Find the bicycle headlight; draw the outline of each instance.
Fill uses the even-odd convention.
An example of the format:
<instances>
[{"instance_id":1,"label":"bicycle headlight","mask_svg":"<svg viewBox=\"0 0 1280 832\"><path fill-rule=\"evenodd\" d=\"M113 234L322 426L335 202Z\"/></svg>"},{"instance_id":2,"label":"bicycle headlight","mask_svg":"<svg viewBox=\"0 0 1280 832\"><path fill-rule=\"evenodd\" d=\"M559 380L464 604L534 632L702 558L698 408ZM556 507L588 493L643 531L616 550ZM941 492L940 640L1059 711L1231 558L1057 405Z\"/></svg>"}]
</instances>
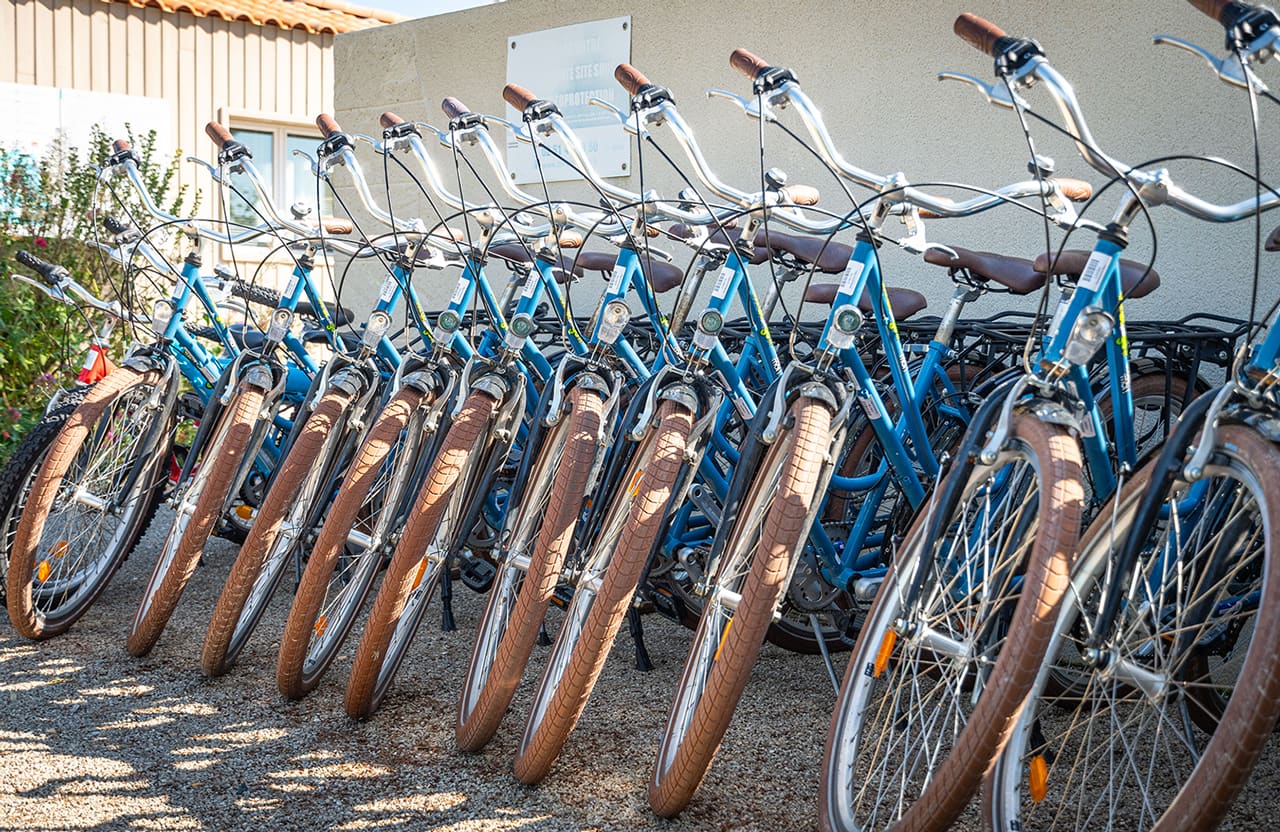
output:
<instances>
[{"instance_id":1,"label":"bicycle headlight","mask_svg":"<svg viewBox=\"0 0 1280 832\"><path fill-rule=\"evenodd\" d=\"M700 350L711 350L716 344L718 337L724 326L724 319L722 313L713 308L707 308L699 317L696 331L693 338L693 346Z\"/></svg>"},{"instance_id":2,"label":"bicycle headlight","mask_svg":"<svg viewBox=\"0 0 1280 832\"><path fill-rule=\"evenodd\" d=\"M620 300L613 300L606 304L601 312L600 322L597 333L600 341L606 344L614 344L631 319L631 312L626 303Z\"/></svg>"},{"instance_id":3,"label":"bicycle headlight","mask_svg":"<svg viewBox=\"0 0 1280 832\"><path fill-rule=\"evenodd\" d=\"M853 346L855 334L862 325L864 319L862 313L856 306L849 304L843 304L832 313L832 324L827 331L827 340L834 349L843 351Z\"/></svg>"},{"instance_id":4,"label":"bicycle headlight","mask_svg":"<svg viewBox=\"0 0 1280 832\"><path fill-rule=\"evenodd\" d=\"M535 330L535 325L532 316L526 313L519 313L513 317L510 323L510 330L513 335L522 338L528 337Z\"/></svg>"},{"instance_id":5,"label":"bicycle headlight","mask_svg":"<svg viewBox=\"0 0 1280 832\"><path fill-rule=\"evenodd\" d=\"M507 348L515 352L522 349L527 338L535 329L533 318L528 313L519 313L512 318L508 326L508 331L505 342Z\"/></svg>"},{"instance_id":6,"label":"bicycle headlight","mask_svg":"<svg viewBox=\"0 0 1280 832\"><path fill-rule=\"evenodd\" d=\"M391 327L391 316L384 311L374 311L368 319L363 336L363 343L365 347L371 350L375 348Z\"/></svg>"},{"instance_id":7,"label":"bicycle headlight","mask_svg":"<svg viewBox=\"0 0 1280 832\"><path fill-rule=\"evenodd\" d=\"M163 299L156 302L153 308L151 318L151 326L158 333L162 333L168 326L172 318L175 308L171 301L167 299Z\"/></svg>"},{"instance_id":8,"label":"bicycle headlight","mask_svg":"<svg viewBox=\"0 0 1280 832\"><path fill-rule=\"evenodd\" d=\"M1115 320L1108 312L1097 306L1089 306L1082 311L1073 326L1064 349L1064 358L1069 362L1076 365L1085 365L1102 346L1114 330Z\"/></svg>"},{"instance_id":9,"label":"bicycle headlight","mask_svg":"<svg viewBox=\"0 0 1280 832\"><path fill-rule=\"evenodd\" d=\"M272 314L270 324L268 328L267 337L268 341L277 342L283 341L290 327L293 317L293 312L285 308L277 308Z\"/></svg>"},{"instance_id":10,"label":"bicycle headlight","mask_svg":"<svg viewBox=\"0 0 1280 832\"><path fill-rule=\"evenodd\" d=\"M460 317L457 313L452 310L445 310L438 315L437 324L438 328L445 333L454 333L459 327L461 322Z\"/></svg>"}]
</instances>

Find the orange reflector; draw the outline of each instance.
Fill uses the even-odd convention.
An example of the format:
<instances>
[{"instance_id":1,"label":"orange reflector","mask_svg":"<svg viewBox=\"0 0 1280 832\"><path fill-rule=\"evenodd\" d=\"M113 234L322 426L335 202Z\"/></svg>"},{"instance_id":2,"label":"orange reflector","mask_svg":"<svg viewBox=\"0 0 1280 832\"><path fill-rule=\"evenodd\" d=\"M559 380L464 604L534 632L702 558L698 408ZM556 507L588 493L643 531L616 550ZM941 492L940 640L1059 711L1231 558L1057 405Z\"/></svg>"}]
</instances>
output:
<instances>
[{"instance_id":1,"label":"orange reflector","mask_svg":"<svg viewBox=\"0 0 1280 832\"><path fill-rule=\"evenodd\" d=\"M1042 801L1047 795L1048 765L1043 755L1037 755L1031 759L1029 766L1029 788L1032 799L1036 804Z\"/></svg>"},{"instance_id":2,"label":"orange reflector","mask_svg":"<svg viewBox=\"0 0 1280 832\"><path fill-rule=\"evenodd\" d=\"M45 560L40 562L37 569L37 579L41 582L45 582L49 577L51 573L51 566L48 560Z\"/></svg>"},{"instance_id":3,"label":"orange reflector","mask_svg":"<svg viewBox=\"0 0 1280 832\"><path fill-rule=\"evenodd\" d=\"M240 504L235 507L235 512L238 517L243 520L248 520L252 519L254 515L254 511L253 507L247 504Z\"/></svg>"},{"instance_id":4,"label":"orange reflector","mask_svg":"<svg viewBox=\"0 0 1280 832\"><path fill-rule=\"evenodd\" d=\"M69 547L68 541L63 540L58 542L53 548L53 554L54 558L62 558L66 553Z\"/></svg>"},{"instance_id":5,"label":"orange reflector","mask_svg":"<svg viewBox=\"0 0 1280 832\"><path fill-rule=\"evenodd\" d=\"M634 498L638 492L644 471L641 469L636 472L629 490L629 496Z\"/></svg>"},{"instance_id":6,"label":"orange reflector","mask_svg":"<svg viewBox=\"0 0 1280 832\"><path fill-rule=\"evenodd\" d=\"M718 660L722 649L729 633L730 628L733 622L732 617L726 624L715 654L712 661Z\"/></svg>"},{"instance_id":7,"label":"orange reflector","mask_svg":"<svg viewBox=\"0 0 1280 832\"><path fill-rule=\"evenodd\" d=\"M316 637L322 636L327 626L327 615L321 615L316 621L313 629Z\"/></svg>"},{"instance_id":8,"label":"orange reflector","mask_svg":"<svg viewBox=\"0 0 1280 832\"><path fill-rule=\"evenodd\" d=\"M411 591L417 588L421 582L428 564L428 560L425 556L420 563L411 588Z\"/></svg>"},{"instance_id":9,"label":"orange reflector","mask_svg":"<svg viewBox=\"0 0 1280 832\"><path fill-rule=\"evenodd\" d=\"M896 631L891 629L886 632L876 656L873 669L873 675L878 678L883 672L887 666L890 657L896 644Z\"/></svg>"}]
</instances>

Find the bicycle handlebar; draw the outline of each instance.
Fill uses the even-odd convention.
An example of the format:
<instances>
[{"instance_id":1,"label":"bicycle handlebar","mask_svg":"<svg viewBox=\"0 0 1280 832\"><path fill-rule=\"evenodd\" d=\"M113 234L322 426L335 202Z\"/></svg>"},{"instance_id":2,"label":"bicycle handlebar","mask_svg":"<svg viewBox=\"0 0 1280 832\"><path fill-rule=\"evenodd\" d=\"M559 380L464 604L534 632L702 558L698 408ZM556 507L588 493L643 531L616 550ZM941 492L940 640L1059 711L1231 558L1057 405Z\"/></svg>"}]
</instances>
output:
<instances>
[{"instance_id":1,"label":"bicycle handlebar","mask_svg":"<svg viewBox=\"0 0 1280 832\"><path fill-rule=\"evenodd\" d=\"M452 96L448 96L441 101L441 108L445 115L451 120L457 119L472 112L460 100Z\"/></svg>"},{"instance_id":2,"label":"bicycle handlebar","mask_svg":"<svg viewBox=\"0 0 1280 832\"><path fill-rule=\"evenodd\" d=\"M753 81L763 72L769 68L769 64L744 48L738 48L731 53L729 61L730 66L748 78Z\"/></svg>"},{"instance_id":3,"label":"bicycle handlebar","mask_svg":"<svg viewBox=\"0 0 1280 832\"><path fill-rule=\"evenodd\" d=\"M334 118L330 115L326 113L321 113L316 117L315 122L323 137L327 139L336 133L342 133L341 129Z\"/></svg>"},{"instance_id":4,"label":"bicycle handlebar","mask_svg":"<svg viewBox=\"0 0 1280 832\"><path fill-rule=\"evenodd\" d=\"M1144 201L1152 205L1168 204L1184 213L1210 222L1234 222L1280 205L1280 196L1270 192L1262 199L1252 198L1228 205L1216 204L1195 196L1176 185L1165 170L1151 172L1131 167L1109 156L1099 148L1089 129L1072 86L1049 62L1043 54L1028 54L1011 70L1007 80L1010 86L1029 87L1033 81L1040 81L1055 101L1065 123L1065 129L1073 139L1078 152L1089 165L1107 177L1122 176L1139 191ZM971 18L977 23L966 23L965 27L990 27L985 31L998 30L994 25L972 15L962 15L960 19ZM1008 43L999 45L1004 49L1020 48L1024 41L1010 38ZM982 82L967 77L959 79L983 88Z\"/></svg>"},{"instance_id":5,"label":"bicycle handlebar","mask_svg":"<svg viewBox=\"0 0 1280 832\"><path fill-rule=\"evenodd\" d=\"M1034 197L1051 198L1057 196L1073 201L1083 201L1093 194L1089 183L1073 179L1048 179L1017 182L968 199L956 200L930 194L917 188L906 185L901 174L877 175L850 163L838 150L819 110L790 72L776 67L745 49L737 49L730 56L730 65L753 81L768 71L776 71L776 83L764 93L766 103L787 103L796 111L827 165L843 177L877 192L895 191L887 198L892 202L915 206L925 215L937 218L951 218L971 216L1012 200ZM1050 216L1059 225L1076 222L1076 214L1064 204L1059 208L1060 216ZM745 100L732 94L725 96L737 102L748 115L759 118L763 115ZM773 119L773 115L766 113L763 117Z\"/></svg>"},{"instance_id":6,"label":"bicycle handlebar","mask_svg":"<svg viewBox=\"0 0 1280 832\"><path fill-rule=\"evenodd\" d=\"M36 272L49 284L56 285L64 278L70 278L69 272L64 267L53 264L38 257L23 249L19 249L15 255L15 259L21 264Z\"/></svg>"},{"instance_id":7,"label":"bicycle handlebar","mask_svg":"<svg viewBox=\"0 0 1280 832\"><path fill-rule=\"evenodd\" d=\"M953 30L955 34L981 52L993 58L997 57L1000 51L999 41L1008 37L1005 31L989 21L969 13L964 13L957 17L953 25Z\"/></svg>"},{"instance_id":8,"label":"bicycle handlebar","mask_svg":"<svg viewBox=\"0 0 1280 832\"><path fill-rule=\"evenodd\" d=\"M1245 4L1237 3L1232 0L1187 0L1192 6L1207 16L1216 21L1221 23L1225 14L1229 7L1236 6L1244 6Z\"/></svg>"},{"instance_id":9,"label":"bicycle handlebar","mask_svg":"<svg viewBox=\"0 0 1280 832\"><path fill-rule=\"evenodd\" d=\"M530 105L539 99L524 87L514 84L509 83L504 87L502 95L504 100L514 108L522 112L528 109Z\"/></svg>"},{"instance_id":10,"label":"bicycle handlebar","mask_svg":"<svg viewBox=\"0 0 1280 832\"><path fill-rule=\"evenodd\" d=\"M622 63L615 68L614 75L615 80L632 96L637 96L642 88L653 85L646 76L628 63Z\"/></svg>"}]
</instances>

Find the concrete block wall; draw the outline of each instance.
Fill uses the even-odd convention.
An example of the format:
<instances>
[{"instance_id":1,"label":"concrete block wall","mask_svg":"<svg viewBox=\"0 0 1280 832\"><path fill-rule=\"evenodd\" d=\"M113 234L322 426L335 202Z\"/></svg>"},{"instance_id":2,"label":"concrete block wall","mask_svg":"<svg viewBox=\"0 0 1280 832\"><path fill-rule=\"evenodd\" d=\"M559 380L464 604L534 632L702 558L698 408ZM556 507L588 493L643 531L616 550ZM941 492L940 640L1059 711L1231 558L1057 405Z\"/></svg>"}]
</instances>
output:
<instances>
[{"instance_id":1,"label":"concrete block wall","mask_svg":"<svg viewBox=\"0 0 1280 832\"><path fill-rule=\"evenodd\" d=\"M630 14L633 20L631 63L673 91L717 173L745 189L760 178L757 126L726 103L705 98L705 89L718 86L749 95L749 84L726 64L730 50L743 45L774 63L792 67L825 116L846 158L878 174L903 171L913 183L958 182L994 187L1026 177L1027 146L1014 114L985 104L969 87L936 81L937 71L949 69L991 78L991 61L952 35L952 20L966 10L988 17L1011 33L1038 37L1055 66L1075 85L1097 140L1115 158L1131 163L1173 154L1211 154L1252 167L1247 97L1219 82L1198 59L1172 48L1152 46L1151 35L1168 32L1220 50L1222 29L1187 4L1166 0L1041 2L1037 0L947 0L773 3L709 0L695 5L674 0L571 2L567 0L518 0L336 37L335 45L335 113L346 129L376 134L383 109L444 126L438 101L453 94L477 111L503 115L507 36L578 22ZM1129 318L1178 317L1192 312L1247 313L1252 269L1252 221L1218 227L1155 208L1161 290L1128 306ZM931 241L1029 256L1045 249L1043 226L1025 211L999 210L977 218L927 223ZM830 175L779 131L766 131L766 164L786 169L792 182L811 182L823 192L823 208L843 212L850 205ZM882 257L889 284L918 288L939 312L951 289L943 271L887 246ZM1175 179L1193 192L1218 201L1236 201L1252 194L1252 182L1204 163L1170 162ZM1060 173L1102 184L1105 179L1084 165L1066 139L1041 125L1031 125L1037 152L1054 157ZM393 170L391 194L398 212L434 216L406 177ZM680 183L653 152L645 152L646 186L673 195ZM1280 295L1280 263L1263 254L1261 300L1268 304ZM353 279L344 297L361 307L371 300L377 280L366 271ZM976 305L975 314L1032 306L1032 300L997 296ZM1135 225L1130 257L1143 260L1152 253L1151 234L1141 220ZM436 273L420 277L429 301L439 301L453 281ZM552 184L556 198L595 198L581 184ZM1280 113L1262 103L1264 153ZM1057 116L1047 95L1035 89L1027 97L1045 116ZM1119 197L1107 195L1092 216L1105 222ZM366 170L381 184L381 164L367 153ZM591 282L576 289L589 304L601 287ZM1279 182L1275 162L1264 160L1264 177ZM452 172L452 160L436 147L440 167ZM475 183L465 185L469 197L483 198ZM638 191L635 175L617 182ZM1088 248L1093 240L1081 233L1077 245ZM1264 235L1280 219L1263 219Z\"/></svg>"}]
</instances>

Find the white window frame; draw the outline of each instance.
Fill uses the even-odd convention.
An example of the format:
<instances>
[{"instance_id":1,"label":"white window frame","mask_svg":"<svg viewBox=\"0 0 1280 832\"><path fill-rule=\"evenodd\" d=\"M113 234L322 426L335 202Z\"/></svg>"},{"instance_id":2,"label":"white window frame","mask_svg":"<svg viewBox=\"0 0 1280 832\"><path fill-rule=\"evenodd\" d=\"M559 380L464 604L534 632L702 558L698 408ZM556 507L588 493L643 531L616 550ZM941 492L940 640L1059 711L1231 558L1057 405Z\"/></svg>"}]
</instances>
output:
<instances>
[{"instance_id":1,"label":"white window frame","mask_svg":"<svg viewBox=\"0 0 1280 832\"><path fill-rule=\"evenodd\" d=\"M304 135L319 140L323 138L314 123L302 118L225 107L218 110L218 121L230 131L241 129L273 134L273 180L268 183L281 211L288 212L289 204L279 204L279 195L286 191L286 169L288 165L287 136L292 135ZM268 248L275 252L261 262L293 265L293 260L286 250L275 250L279 242L273 239L268 243L248 242L235 245L234 250L237 259L248 259ZM225 203L227 195L224 189L219 188L218 218L225 217L227 210ZM230 259L233 250L231 246L222 245L222 259Z\"/></svg>"}]
</instances>

